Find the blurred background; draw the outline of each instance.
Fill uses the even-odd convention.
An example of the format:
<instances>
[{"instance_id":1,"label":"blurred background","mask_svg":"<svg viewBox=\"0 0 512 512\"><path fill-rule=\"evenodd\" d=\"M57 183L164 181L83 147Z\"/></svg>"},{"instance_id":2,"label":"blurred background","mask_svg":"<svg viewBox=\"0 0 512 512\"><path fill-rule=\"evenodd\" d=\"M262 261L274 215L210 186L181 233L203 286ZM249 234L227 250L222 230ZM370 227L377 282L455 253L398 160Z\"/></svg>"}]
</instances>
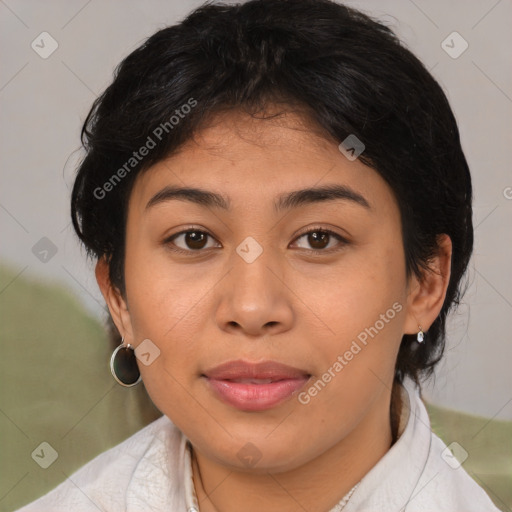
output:
<instances>
[{"instance_id":1,"label":"blurred background","mask_svg":"<svg viewBox=\"0 0 512 512\"><path fill-rule=\"evenodd\" d=\"M76 165L80 157L79 131L93 101L111 81L114 67L156 30L178 21L203 1L189 0L87 0L0 0L0 37L3 53L0 81L0 228L2 236L0 251L0 512L13 510L47 492L96 455L122 441L160 415L142 387L123 389L112 380L108 367L111 349L105 327L106 309L95 280L93 266L79 246L70 224L69 197ZM470 266L468 291L459 309L450 321L447 352L434 377L424 388L435 432L448 444L456 441L468 455L462 464L502 510L512 511L512 264L512 185L511 160L512 68L510 63L512 0L451 1L435 0L355 0L345 2L388 24L427 67L446 91L459 124L462 142L473 175L474 193L475 252ZM46 469L37 454L44 450L48 442L54 459Z\"/></svg>"}]
</instances>

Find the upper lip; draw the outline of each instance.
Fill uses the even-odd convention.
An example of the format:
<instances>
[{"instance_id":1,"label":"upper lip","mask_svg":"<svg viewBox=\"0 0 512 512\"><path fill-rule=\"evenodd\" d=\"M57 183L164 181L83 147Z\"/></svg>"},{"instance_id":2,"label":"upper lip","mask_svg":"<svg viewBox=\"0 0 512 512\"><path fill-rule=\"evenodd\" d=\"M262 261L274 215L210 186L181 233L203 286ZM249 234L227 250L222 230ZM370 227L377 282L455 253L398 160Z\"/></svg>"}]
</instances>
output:
<instances>
[{"instance_id":1,"label":"upper lip","mask_svg":"<svg viewBox=\"0 0 512 512\"><path fill-rule=\"evenodd\" d=\"M297 368L273 361L264 361L256 363L247 362L242 360L233 360L219 365L204 372L205 376L212 379L224 380L243 379L247 378L258 379L270 379L277 380L303 378L309 376L308 372Z\"/></svg>"}]
</instances>

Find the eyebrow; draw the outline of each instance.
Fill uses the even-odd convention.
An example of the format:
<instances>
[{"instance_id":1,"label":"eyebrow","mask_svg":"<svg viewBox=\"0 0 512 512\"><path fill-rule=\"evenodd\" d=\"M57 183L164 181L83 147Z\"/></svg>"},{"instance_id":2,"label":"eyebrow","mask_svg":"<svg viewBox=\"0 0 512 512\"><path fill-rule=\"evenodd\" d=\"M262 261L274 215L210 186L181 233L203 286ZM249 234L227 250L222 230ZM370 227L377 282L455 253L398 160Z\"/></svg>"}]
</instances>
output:
<instances>
[{"instance_id":1,"label":"eyebrow","mask_svg":"<svg viewBox=\"0 0 512 512\"><path fill-rule=\"evenodd\" d=\"M301 207L299 206L326 201L339 200L344 200L353 202L362 206L367 209L371 209L369 202L360 194L352 189L343 185L334 184L317 187L302 189L279 195L274 205L275 212ZM202 206L219 208L226 210L230 210L230 199L216 193L198 188L190 187L166 186L152 197L146 205L146 210L156 205L172 200L185 200Z\"/></svg>"}]
</instances>

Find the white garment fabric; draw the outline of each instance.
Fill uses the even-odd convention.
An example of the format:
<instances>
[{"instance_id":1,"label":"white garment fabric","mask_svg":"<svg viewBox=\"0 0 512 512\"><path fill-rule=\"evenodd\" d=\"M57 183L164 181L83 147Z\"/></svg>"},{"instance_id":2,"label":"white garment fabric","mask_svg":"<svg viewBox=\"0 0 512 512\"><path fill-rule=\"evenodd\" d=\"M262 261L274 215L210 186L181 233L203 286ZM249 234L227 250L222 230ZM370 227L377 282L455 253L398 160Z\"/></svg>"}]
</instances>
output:
<instances>
[{"instance_id":1,"label":"white garment fabric","mask_svg":"<svg viewBox=\"0 0 512 512\"><path fill-rule=\"evenodd\" d=\"M47 494L15 512L122 512L199 512L192 476L190 441L166 416L162 416L123 442L96 457ZM446 446L431 430L427 412L413 383L407 380L402 393L402 413L399 430L400 437L390 449L366 475L356 488L342 512L499 512L487 495L465 471L446 455ZM340 507L336 506L328 512L338 512ZM445 459L449 459L453 464L448 464Z\"/></svg>"}]
</instances>

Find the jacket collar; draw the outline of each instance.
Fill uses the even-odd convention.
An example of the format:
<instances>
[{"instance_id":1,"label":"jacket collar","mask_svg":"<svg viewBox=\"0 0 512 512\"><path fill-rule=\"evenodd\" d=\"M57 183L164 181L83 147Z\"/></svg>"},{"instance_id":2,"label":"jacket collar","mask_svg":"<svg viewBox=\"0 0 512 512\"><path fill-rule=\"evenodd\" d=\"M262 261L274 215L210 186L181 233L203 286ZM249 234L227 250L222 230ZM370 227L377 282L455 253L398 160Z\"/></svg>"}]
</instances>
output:
<instances>
[{"instance_id":1,"label":"jacket collar","mask_svg":"<svg viewBox=\"0 0 512 512\"><path fill-rule=\"evenodd\" d=\"M418 389L411 379L406 379L402 388L402 400L401 423L406 422L405 427L399 438L391 448L363 478L343 512L384 512L388 511L401 512L405 510L407 505L421 489L418 489L418 483L426 466L430 450L431 440L431 431L429 418L425 407L421 401Z\"/></svg>"}]
</instances>

